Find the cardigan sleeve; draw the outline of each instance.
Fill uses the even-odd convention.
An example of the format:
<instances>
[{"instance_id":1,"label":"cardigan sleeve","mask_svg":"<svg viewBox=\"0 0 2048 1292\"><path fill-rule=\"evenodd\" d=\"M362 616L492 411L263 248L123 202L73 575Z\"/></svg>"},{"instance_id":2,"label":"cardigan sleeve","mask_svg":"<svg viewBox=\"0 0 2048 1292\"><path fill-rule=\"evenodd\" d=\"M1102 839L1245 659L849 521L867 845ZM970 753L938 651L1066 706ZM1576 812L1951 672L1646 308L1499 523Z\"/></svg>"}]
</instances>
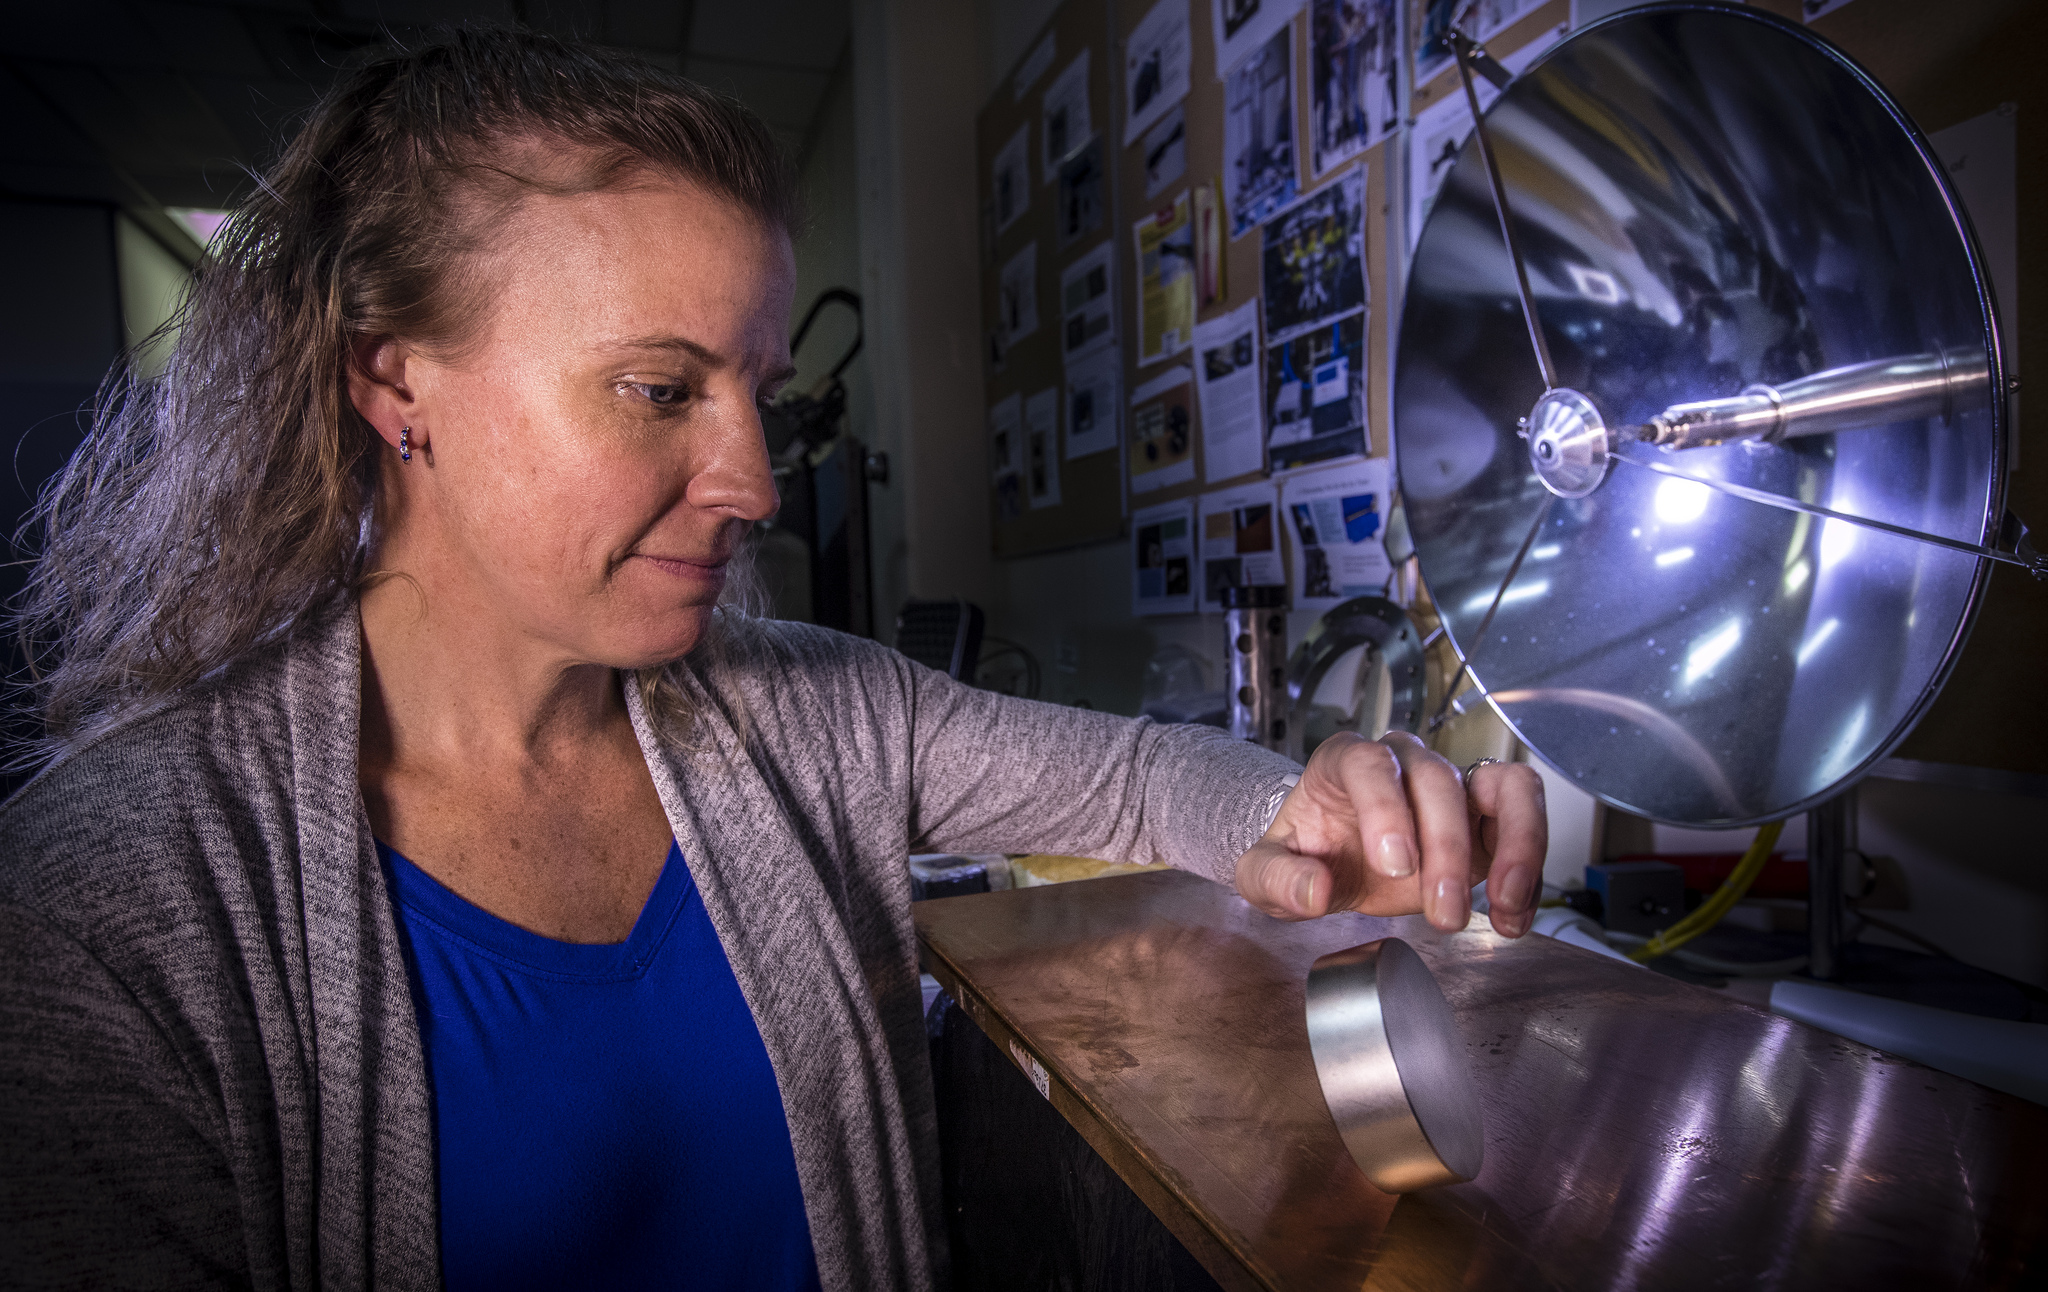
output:
<instances>
[{"instance_id":1,"label":"cardigan sleeve","mask_svg":"<svg viewBox=\"0 0 2048 1292\"><path fill-rule=\"evenodd\" d=\"M208 1116L194 1078L141 1005L94 955L30 909L0 904L0 1236L9 1286L40 1288L147 1288L248 1286L249 1280L244 1225L224 1152L203 1127L220 1119Z\"/></svg>"},{"instance_id":2,"label":"cardigan sleeve","mask_svg":"<svg viewBox=\"0 0 2048 1292\"><path fill-rule=\"evenodd\" d=\"M1167 863L1227 883L1232 882L1236 858L1260 837L1299 766L1289 759L1209 727L1175 725L1010 697L968 686L886 649L872 650L862 671L871 681L894 691L899 706L913 846L921 850L968 852L1048 852L1124 862Z\"/></svg>"}]
</instances>

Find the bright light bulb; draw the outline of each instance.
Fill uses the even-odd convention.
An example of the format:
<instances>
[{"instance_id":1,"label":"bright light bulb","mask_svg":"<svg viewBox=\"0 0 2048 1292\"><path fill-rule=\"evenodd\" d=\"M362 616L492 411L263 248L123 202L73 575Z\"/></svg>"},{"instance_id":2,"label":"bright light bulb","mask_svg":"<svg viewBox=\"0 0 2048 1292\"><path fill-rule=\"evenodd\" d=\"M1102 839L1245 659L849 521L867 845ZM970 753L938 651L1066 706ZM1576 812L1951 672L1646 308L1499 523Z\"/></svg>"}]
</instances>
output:
<instances>
[{"instance_id":1,"label":"bright light bulb","mask_svg":"<svg viewBox=\"0 0 2048 1292\"><path fill-rule=\"evenodd\" d=\"M1666 568L1690 560L1695 554L1694 549L1689 547L1661 551L1654 559L1656 565L1661 568Z\"/></svg>"}]
</instances>

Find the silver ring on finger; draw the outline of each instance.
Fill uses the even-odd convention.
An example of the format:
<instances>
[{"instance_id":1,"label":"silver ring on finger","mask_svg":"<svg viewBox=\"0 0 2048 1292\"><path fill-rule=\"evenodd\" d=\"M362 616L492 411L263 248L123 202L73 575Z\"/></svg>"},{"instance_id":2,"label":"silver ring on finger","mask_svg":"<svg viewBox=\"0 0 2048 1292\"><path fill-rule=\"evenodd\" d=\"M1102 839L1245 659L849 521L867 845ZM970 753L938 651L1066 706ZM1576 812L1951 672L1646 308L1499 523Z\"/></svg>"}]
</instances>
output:
<instances>
[{"instance_id":1,"label":"silver ring on finger","mask_svg":"<svg viewBox=\"0 0 2048 1292\"><path fill-rule=\"evenodd\" d=\"M1488 765L1503 765L1503 760L1491 757L1484 757L1474 761L1463 769L1461 776L1464 783L1469 786L1472 775L1478 768Z\"/></svg>"}]
</instances>

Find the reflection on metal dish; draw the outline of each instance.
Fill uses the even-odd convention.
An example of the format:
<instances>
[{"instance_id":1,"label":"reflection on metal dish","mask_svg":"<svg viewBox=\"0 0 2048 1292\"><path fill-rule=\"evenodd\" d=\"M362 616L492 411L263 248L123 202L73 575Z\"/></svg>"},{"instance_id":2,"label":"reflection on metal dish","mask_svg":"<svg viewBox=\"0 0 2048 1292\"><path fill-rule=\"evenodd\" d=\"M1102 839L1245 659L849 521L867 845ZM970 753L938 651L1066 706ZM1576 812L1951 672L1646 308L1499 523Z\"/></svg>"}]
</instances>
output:
<instances>
[{"instance_id":1,"label":"reflection on metal dish","mask_svg":"<svg viewBox=\"0 0 2048 1292\"><path fill-rule=\"evenodd\" d=\"M1317 959L1308 977L1306 1015L1310 1044L1322 1089L1347 1149L1368 1180L1386 1193L1399 1193L1475 1179L1483 1160L1484 1128L1481 1107L1454 1016L1432 974L1414 950L1398 938L1387 938Z\"/></svg>"},{"instance_id":2,"label":"reflection on metal dish","mask_svg":"<svg viewBox=\"0 0 2048 1292\"><path fill-rule=\"evenodd\" d=\"M2024 542L1997 550L2004 514L2004 380L1982 262L1939 164L1901 110L1856 65L1806 29L1745 6L1682 2L1634 10L1586 28L1545 55L1498 97L1448 175L1417 243L1401 321L1394 396L1395 448L1420 565L1455 648L1518 735L1557 770L1614 806L1665 822L1724 827L1779 818L1818 803L1892 751L1931 702L1960 652L1995 560L2025 562ZM1478 143L1484 137L1500 178L1497 195ZM1524 290L1503 227L1521 252Z\"/></svg>"}]
</instances>

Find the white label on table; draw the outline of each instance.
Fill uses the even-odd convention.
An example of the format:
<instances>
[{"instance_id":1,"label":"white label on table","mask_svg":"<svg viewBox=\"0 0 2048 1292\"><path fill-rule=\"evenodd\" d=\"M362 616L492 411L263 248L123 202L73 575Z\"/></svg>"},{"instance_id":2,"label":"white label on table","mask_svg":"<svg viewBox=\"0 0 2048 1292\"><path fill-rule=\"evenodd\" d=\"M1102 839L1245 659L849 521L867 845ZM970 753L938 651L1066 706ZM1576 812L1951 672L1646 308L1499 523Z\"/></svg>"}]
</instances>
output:
<instances>
[{"instance_id":1,"label":"white label on table","mask_svg":"<svg viewBox=\"0 0 2048 1292\"><path fill-rule=\"evenodd\" d=\"M1009 1041L1009 1049L1013 1058L1042 1096L1049 1100L1049 1077L1044 1067L1015 1040Z\"/></svg>"}]
</instances>

